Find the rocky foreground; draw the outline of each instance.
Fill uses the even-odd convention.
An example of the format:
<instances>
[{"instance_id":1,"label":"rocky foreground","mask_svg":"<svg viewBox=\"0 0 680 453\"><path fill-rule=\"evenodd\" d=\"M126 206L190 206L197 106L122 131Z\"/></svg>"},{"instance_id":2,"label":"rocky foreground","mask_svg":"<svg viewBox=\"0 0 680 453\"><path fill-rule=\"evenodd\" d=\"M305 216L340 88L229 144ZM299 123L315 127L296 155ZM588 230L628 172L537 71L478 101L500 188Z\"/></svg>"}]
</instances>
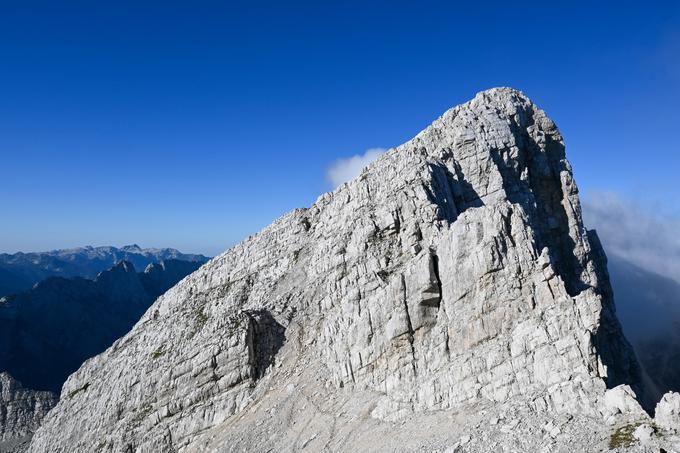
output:
<instances>
[{"instance_id":1,"label":"rocky foreground","mask_svg":"<svg viewBox=\"0 0 680 453\"><path fill-rule=\"evenodd\" d=\"M603 251L595 233L584 229L577 189L556 125L522 93L504 87L480 93L469 103L453 108L409 142L389 151L366 169L357 179L322 197L310 208L296 210L200 268L157 300L132 330L104 353L86 362L64 385L59 404L47 416L28 447L30 452L369 451L652 451L679 451L680 394L666 394L652 420L636 398L652 413L655 402L645 398L642 372L617 320Z\"/></svg>"}]
</instances>

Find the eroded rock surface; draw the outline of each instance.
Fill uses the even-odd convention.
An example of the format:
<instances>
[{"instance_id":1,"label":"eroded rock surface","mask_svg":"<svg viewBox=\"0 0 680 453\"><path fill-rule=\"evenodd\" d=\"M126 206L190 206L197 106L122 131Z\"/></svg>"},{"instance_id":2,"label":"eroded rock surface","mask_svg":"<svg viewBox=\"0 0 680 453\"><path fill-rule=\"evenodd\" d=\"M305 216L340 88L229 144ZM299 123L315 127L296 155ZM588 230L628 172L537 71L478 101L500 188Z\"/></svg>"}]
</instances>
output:
<instances>
[{"instance_id":1,"label":"eroded rock surface","mask_svg":"<svg viewBox=\"0 0 680 453\"><path fill-rule=\"evenodd\" d=\"M21 384L6 373L0 373L0 452L9 451L21 448L23 443L27 441L40 424L42 419L57 402L57 395L51 392L43 391L35 391L23 388Z\"/></svg>"},{"instance_id":2,"label":"eroded rock surface","mask_svg":"<svg viewBox=\"0 0 680 453\"><path fill-rule=\"evenodd\" d=\"M88 361L65 383L60 402L33 439L31 451L357 451L410 451L424 448L461 451L558 451L562 447L585 451L608 442L611 427L604 422L605 390L625 383L635 393L641 393L639 367L616 319L604 254L596 235L583 226L577 189L557 126L521 93L503 87L480 93L470 102L450 110L412 140L386 153L354 180L321 197L310 208L293 211L208 263L162 296L131 331L102 354Z\"/></svg>"}]
</instances>

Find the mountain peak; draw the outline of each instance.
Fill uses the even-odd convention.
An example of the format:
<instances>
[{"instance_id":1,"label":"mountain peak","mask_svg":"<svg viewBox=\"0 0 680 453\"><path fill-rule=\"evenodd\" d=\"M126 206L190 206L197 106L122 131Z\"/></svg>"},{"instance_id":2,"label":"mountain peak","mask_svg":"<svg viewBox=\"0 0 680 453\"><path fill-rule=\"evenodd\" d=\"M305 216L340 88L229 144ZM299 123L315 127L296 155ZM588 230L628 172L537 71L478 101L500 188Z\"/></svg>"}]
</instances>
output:
<instances>
[{"instance_id":1,"label":"mountain peak","mask_svg":"<svg viewBox=\"0 0 680 453\"><path fill-rule=\"evenodd\" d=\"M478 92L473 100L481 97L484 98L500 98L504 97L515 100L520 99L527 103L532 101L520 90L512 87L506 86L497 86L499 87L494 87Z\"/></svg>"},{"instance_id":2,"label":"mountain peak","mask_svg":"<svg viewBox=\"0 0 680 453\"><path fill-rule=\"evenodd\" d=\"M451 422L434 424L423 434L423 419L434 420L444 411L461 423L455 429L478 429L484 417L512 417L530 426L534 436L524 436L520 450L537 451L544 441L544 427L562 413L591 430L592 420L601 420L606 389L626 384L640 392L638 365L616 319L603 254L596 236L583 227L577 189L557 126L519 91L499 87L478 94L473 100L449 110L410 141L385 153L355 179L318 199L312 207L293 211L200 268L158 299L132 331L111 349L89 361L64 384L63 395L88 385L78 398L60 402L32 442L31 451L50 448L89 451L105 438L111 449L167 451L186 450L360 450L376 444L387 450L416 450L436 432L450 436ZM573 450L591 450L584 435L557 440ZM398 436L390 422L398 420L410 436ZM475 440L481 452L489 448L481 437ZM509 446L514 427L503 432Z\"/></svg>"}]
</instances>

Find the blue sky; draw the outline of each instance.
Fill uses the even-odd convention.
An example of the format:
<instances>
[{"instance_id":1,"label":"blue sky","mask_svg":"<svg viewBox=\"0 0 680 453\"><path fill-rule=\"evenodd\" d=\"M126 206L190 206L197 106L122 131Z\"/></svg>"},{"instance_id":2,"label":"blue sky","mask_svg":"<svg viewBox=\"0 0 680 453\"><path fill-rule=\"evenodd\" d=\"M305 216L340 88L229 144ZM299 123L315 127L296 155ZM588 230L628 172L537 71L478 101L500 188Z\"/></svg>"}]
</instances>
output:
<instances>
[{"instance_id":1,"label":"blue sky","mask_svg":"<svg viewBox=\"0 0 680 453\"><path fill-rule=\"evenodd\" d=\"M521 89L556 121L566 139L568 154L583 194L613 192L634 203L648 205L670 217L678 216L680 153L680 7L678 2L564 2L565 7L546 2L411 2L238 2L119 1L115 2L43 2L0 0L0 251L39 250L92 244L168 246L215 255L294 207L307 206L330 187L325 173L335 160L363 153L370 148L394 146L406 141L450 107L467 100L483 89L503 85Z\"/></svg>"}]
</instances>

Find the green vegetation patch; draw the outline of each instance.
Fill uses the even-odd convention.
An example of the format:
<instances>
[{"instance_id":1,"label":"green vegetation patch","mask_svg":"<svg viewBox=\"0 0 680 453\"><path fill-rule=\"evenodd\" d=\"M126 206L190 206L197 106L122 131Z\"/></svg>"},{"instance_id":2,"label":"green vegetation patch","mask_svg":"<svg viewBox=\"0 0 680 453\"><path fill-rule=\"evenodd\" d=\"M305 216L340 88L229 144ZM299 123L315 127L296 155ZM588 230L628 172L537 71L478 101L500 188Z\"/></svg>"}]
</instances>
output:
<instances>
[{"instance_id":1,"label":"green vegetation patch","mask_svg":"<svg viewBox=\"0 0 680 453\"><path fill-rule=\"evenodd\" d=\"M78 394L78 393L86 391L89 387L90 386L89 382L86 382L83 386L70 392L68 395L69 398L72 398Z\"/></svg>"},{"instance_id":2,"label":"green vegetation patch","mask_svg":"<svg viewBox=\"0 0 680 453\"><path fill-rule=\"evenodd\" d=\"M641 421L637 423L631 423L619 428L613 433L611 434L609 444L610 449L622 448L626 448L635 445L637 441L634 437L633 434L636 428L643 424ZM656 428L652 426L655 432L656 432Z\"/></svg>"},{"instance_id":3,"label":"green vegetation patch","mask_svg":"<svg viewBox=\"0 0 680 453\"><path fill-rule=\"evenodd\" d=\"M205 313L203 308L201 308L201 309L197 311L196 319L198 324L201 329L208 320L208 315Z\"/></svg>"},{"instance_id":4,"label":"green vegetation patch","mask_svg":"<svg viewBox=\"0 0 680 453\"><path fill-rule=\"evenodd\" d=\"M131 419L130 422L133 427L137 427L141 425L141 423L153 410L152 405L147 403L138 410Z\"/></svg>"},{"instance_id":5,"label":"green vegetation patch","mask_svg":"<svg viewBox=\"0 0 680 453\"><path fill-rule=\"evenodd\" d=\"M243 325L244 315L238 315L230 319L227 329L227 336L231 337L235 336L239 334Z\"/></svg>"},{"instance_id":6,"label":"green vegetation patch","mask_svg":"<svg viewBox=\"0 0 680 453\"><path fill-rule=\"evenodd\" d=\"M206 314L205 310L205 306L201 306L200 308L195 308L193 312L193 318L194 322L193 327L188 333L188 339L192 339L197 333L201 331L207 322L209 318L208 314Z\"/></svg>"}]
</instances>

